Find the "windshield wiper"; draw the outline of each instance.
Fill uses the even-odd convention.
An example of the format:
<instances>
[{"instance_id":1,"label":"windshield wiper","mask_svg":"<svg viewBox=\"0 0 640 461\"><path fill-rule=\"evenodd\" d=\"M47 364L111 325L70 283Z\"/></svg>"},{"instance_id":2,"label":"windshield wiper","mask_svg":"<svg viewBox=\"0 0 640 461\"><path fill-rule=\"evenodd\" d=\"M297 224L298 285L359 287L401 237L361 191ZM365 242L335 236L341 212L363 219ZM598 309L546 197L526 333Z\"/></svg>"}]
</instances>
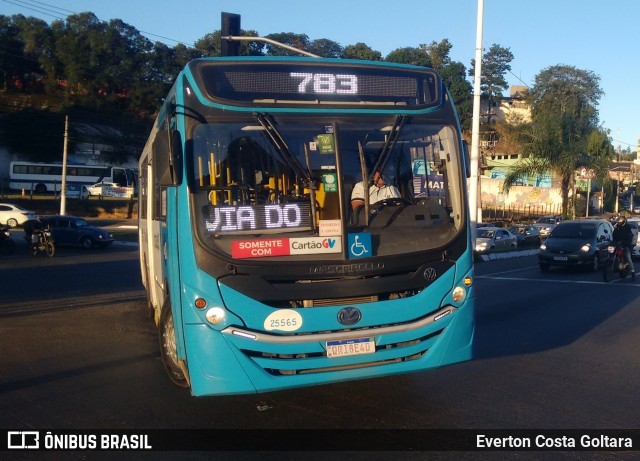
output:
<instances>
[{"instance_id":1,"label":"windshield wiper","mask_svg":"<svg viewBox=\"0 0 640 461\"><path fill-rule=\"evenodd\" d=\"M291 150L271 119L267 114L256 113L255 116L258 121L267 132L272 143L277 150L282 154L283 158L287 164L293 171L296 176L303 179L304 185L309 189L310 193L311 217L313 232L317 232L316 211L316 197L315 193L317 188L317 184L315 180L312 176L311 166L309 160L309 156L307 148L305 143L305 157L307 160L307 170L305 170Z\"/></svg>"},{"instance_id":2,"label":"windshield wiper","mask_svg":"<svg viewBox=\"0 0 640 461\"><path fill-rule=\"evenodd\" d=\"M287 164L294 172L296 176L304 178L308 184L312 179L310 173L304 169L289 147L279 131L278 131L270 117L270 116L256 112L255 116L258 121L266 131L273 145L283 156L283 158Z\"/></svg>"},{"instance_id":3,"label":"windshield wiper","mask_svg":"<svg viewBox=\"0 0 640 461\"><path fill-rule=\"evenodd\" d=\"M372 175L376 171L383 172L391 153L394 149L399 137L401 131L407 119L406 115L400 114L402 115L397 115L390 133L387 137L384 145L381 150L377 160L372 171Z\"/></svg>"}]
</instances>

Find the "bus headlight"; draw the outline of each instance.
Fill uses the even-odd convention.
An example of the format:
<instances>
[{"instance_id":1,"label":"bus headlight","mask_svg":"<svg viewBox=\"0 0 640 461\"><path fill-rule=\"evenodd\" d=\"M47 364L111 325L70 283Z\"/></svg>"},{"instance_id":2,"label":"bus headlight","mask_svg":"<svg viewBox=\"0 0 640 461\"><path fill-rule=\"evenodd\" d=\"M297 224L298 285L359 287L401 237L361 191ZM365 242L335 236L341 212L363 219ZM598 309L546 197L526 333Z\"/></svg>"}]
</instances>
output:
<instances>
[{"instance_id":1,"label":"bus headlight","mask_svg":"<svg viewBox=\"0 0 640 461\"><path fill-rule=\"evenodd\" d=\"M225 317L225 312L223 308L217 307L213 307L208 309L205 315L208 322L215 325L223 321Z\"/></svg>"},{"instance_id":2,"label":"bus headlight","mask_svg":"<svg viewBox=\"0 0 640 461\"><path fill-rule=\"evenodd\" d=\"M453 290L452 297L455 302L459 302L463 301L466 295L466 289L460 286L458 286Z\"/></svg>"}]
</instances>

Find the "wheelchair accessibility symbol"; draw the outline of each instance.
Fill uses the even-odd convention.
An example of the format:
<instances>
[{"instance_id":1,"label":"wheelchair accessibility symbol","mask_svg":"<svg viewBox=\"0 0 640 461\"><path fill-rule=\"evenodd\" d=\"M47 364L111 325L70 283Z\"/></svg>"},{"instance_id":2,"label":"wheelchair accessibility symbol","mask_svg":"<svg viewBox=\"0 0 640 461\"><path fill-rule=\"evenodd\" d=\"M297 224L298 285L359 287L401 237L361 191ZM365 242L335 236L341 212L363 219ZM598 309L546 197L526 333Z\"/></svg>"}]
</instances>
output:
<instances>
[{"instance_id":1,"label":"wheelchair accessibility symbol","mask_svg":"<svg viewBox=\"0 0 640 461\"><path fill-rule=\"evenodd\" d=\"M348 234L349 258L358 258L369 257L373 256L372 251L371 238L371 234L367 233L359 233L355 234Z\"/></svg>"}]
</instances>

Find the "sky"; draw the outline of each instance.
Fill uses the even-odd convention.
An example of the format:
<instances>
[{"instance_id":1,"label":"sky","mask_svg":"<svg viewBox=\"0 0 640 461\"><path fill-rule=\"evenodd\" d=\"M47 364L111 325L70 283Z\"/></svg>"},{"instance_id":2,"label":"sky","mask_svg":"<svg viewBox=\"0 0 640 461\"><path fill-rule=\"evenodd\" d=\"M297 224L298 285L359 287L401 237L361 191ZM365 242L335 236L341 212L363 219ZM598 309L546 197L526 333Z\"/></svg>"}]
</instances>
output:
<instances>
[{"instance_id":1,"label":"sky","mask_svg":"<svg viewBox=\"0 0 640 461\"><path fill-rule=\"evenodd\" d=\"M221 29L221 12L241 14L241 29L257 31L260 36L283 32L306 34L310 40L325 38L345 46L363 42L384 56L397 48L412 47L448 39L452 46L450 57L469 68L476 51L479 0L321 0L188 0L0 0L0 14L32 16L51 22L71 14L90 11L103 21L119 19L134 27L150 39L174 46L180 42L190 46L207 34ZM598 75L604 95L599 104L600 123L610 131L614 146L634 150L640 143L640 95L640 0L484 0L482 28L482 48L487 51L493 43L509 49L514 56L507 78L509 85L533 85L537 74L548 67L563 63Z\"/></svg>"}]
</instances>

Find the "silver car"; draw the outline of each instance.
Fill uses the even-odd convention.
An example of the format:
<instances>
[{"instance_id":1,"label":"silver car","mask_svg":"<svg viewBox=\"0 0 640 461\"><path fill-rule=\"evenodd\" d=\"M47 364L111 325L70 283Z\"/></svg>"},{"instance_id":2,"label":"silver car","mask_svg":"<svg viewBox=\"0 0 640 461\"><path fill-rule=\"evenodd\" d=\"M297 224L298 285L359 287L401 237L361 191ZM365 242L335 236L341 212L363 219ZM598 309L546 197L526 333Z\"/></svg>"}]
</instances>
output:
<instances>
[{"instance_id":1,"label":"silver car","mask_svg":"<svg viewBox=\"0 0 640 461\"><path fill-rule=\"evenodd\" d=\"M517 237L506 229L485 227L487 228L480 228L476 230L476 238L475 251L479 253L487 253L497 251L503 251L518 248Z\"/></svg>"},{"instance_id":2,"label":"silver car","mask_svg":"<svg viewBox=\"0 0 640 461\"><path fill-rule=\"evenodd\" d=\"M638 234L640 227L640 218L631 218L627 220L628 224L631 228L634 235L632 243L633 243L632 249L632 256L635 258L640 258L640 242L638 238Z\"/></svg>"},{"instance_id":3,"label":"silver car","mask_svg":"<svg viewBox=\"0 0 640 461\"><path fill-rule=\"evenodd\" d=\"M546 238L551 232L556 225L563 220L562 216L558 215L549 215L540 217L533 225L540 231L541 238Z\"/></svg>"}]
</instances>

